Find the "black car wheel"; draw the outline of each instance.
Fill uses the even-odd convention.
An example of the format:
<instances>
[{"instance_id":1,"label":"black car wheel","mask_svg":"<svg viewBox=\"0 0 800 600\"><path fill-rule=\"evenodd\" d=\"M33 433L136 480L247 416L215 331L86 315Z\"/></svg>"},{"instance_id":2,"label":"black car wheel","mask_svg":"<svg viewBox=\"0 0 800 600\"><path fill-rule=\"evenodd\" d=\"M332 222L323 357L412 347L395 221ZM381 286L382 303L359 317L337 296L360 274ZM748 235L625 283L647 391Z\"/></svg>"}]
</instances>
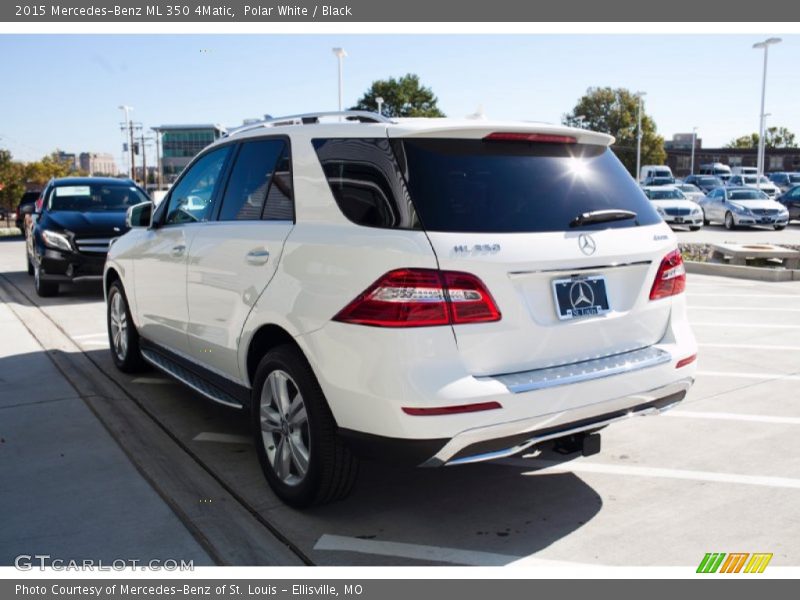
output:
<instances>
[{"instance_id":1,"label":"black car wheel","mask_svg":"<svg viewBox=\"0 0 800 600\"><path fill-rule=\"evenodd\" d=\"M43 275L41 266L37 264L33 265L34 274L34 287L38 296L43 297L51 297L57 295L59 290L59 284L54 282L50 282L43 279Z\"/></svg>"},{"instance_id":2,"label":"black car wheel","mask_svg":"<svg viewBox=\"0 0 800 600\"><path fill-rule=\"evenodd\" d=\"M27 274L32 277L34 274L34 267L30 257L26 251Z\"/></svg>"},{"instance_id":3,"label":"black car wheel","mask_svg":"<svg viewBox=\"0 0 800 600\"><path fill-rule=\"evenodd\" d=\"M289 505L303 507L331 502L346 497L350 492L357 476L358 462L338 435L336 423L317 380L302 353L293 345L282 345L268 352L257 367L252 394L252 416L259 460L267 481L277 496Z\"/></svg>"},{"instance_id":4,"label":"black car wheel","mask_svg":"<svg viewBox=\"0 0 800 600\"><path fill-rule=\"evenodd\" d=\"M107 325L109 342L112 358L117 368L126 373L137 373L147 367L143 359L140 350L138 333L134 325L123 289L120 281L114 281L109 287L107 305Z\"/></svg>"}]
</instances>

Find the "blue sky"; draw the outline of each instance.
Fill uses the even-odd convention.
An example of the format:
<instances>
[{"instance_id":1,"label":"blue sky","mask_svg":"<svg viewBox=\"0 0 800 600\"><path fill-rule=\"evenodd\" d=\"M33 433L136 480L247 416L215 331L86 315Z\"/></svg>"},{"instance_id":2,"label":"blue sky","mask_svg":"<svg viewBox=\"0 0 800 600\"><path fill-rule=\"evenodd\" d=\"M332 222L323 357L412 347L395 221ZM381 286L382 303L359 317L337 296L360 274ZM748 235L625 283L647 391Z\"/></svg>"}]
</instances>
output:
<instances>
[{"instance_id":1,"label":"blue sky","mask_svg":"<svg viewBox=\"0 0 800 600\"><path fill-rule=\"evenodd\" d=\"M337 71L331 48L340 45L348 51L344 69L344 102L351 106L373 80L413 72L438 95L440 107L450 116L466 116L482 104L488 117L558 122L589 86L613 86L646 91L646 109L655 119L660 133L668 139L676 132L688 132L696 125L705 146L721 145L734 137L757 130L763 53L750 47L767 35L454 35L200 35L172 34L160 35L1 35L0 43L4 80L0 101L0 147L9 148L18 159L34 160L53 150L111 152L120 161L122 137L120 103L134 106L133 118L148 127L176 123L214 122L233 127L248 118L337 108ZM768 124L786 126L800 135L799 83L800 35L783 35L783 43L770 49L767 100Z\"/></svg>"}]
</instances>

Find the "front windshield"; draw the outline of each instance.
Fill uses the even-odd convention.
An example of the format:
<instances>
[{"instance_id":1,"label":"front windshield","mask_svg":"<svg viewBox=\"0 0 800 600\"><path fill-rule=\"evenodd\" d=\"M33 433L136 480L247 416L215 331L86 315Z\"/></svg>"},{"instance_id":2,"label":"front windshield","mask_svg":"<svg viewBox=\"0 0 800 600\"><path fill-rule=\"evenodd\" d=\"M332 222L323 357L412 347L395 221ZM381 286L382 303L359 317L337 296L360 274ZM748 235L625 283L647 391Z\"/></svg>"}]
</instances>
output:
<instances>
[{"instance_id":1,"label":"front windshield","mask_svg":"<svg viewBox=\"0 0 800 600\"><path fill-rule=\"evenodd\" d=\"M800 183L800 174L791 174L787 177L789 178L789 182L794 183Z\"/></svg>"},{"instance_id":2,"label":"front windshield","mask_svg":"<svg viewBox=\"0 0 800 600\"><path fill-rule=\"evenodd\" d=\"M749 185L756 184L757 180L757 176L746 176L742 178L742 179L744 183ZM763 184L763 180L767 178L762 178L762 182Z\"/></svg>"},{"instance_id":3,"label":"front windshield","mask_svg":"<svg viewBox=\"0 0 800 600\"><path fill-rule=\"evenodd\" d=\"M758 181L762 184L770 184L771 182L767 177L763 176Z\"/></svg>"},{"instance_id":4,"label":"front windshield","mask_svg":"<svg viewBox=\"0 0 800 600\"><path fill-rule=\"evenodd\" d=\"M675 181L670 177L655 177L652 181L653 186L654 185L667 185L672 183Z\"/></svg>"},{"instance_id":5,"label":"front windshield","mask_svg":"<svg viewBox=\"0 0 800 600\"><path fill-rule=\"evenodd\" d=\"M48 211L106 212L123 211L130 207L148 200L145 194L136 187L128 184L104 184L92 183L84 185L63 185L55 187L50 195L47 207Z\"/></svg>"},{"instance_id":6,"label":"front windshield","mask_svg":"<svg viewBox=\"0 0 800 600\"><path fill-rule=\"evenodd\" d=\"M728 196L728 200L757 200L768 199L768 197L762 192L758 190L738 190L736 191L731 191Z\"/></svg>"},{"instance_id":7,"label":"front windshield","mask_svg":"<svg viewBox=\"0 0 800 600\"><path fill-rule=\"evenodd\" d=\"M718 187L722 185L722 181L717 178L713 177L704 177L699 180L700 185Z\"/></svg>"},{"instance_id":8,"label":"front windshield","mask_svg":"<svg viewBox=\"0 0 800 600\"><path fill-rule=\"evenodd\" d=\"M689 184L684 184L680 186L678 188L684 192L693 193L702 193L695 185Z\"/></svg>"},{"instance_id":9,"label":"front windshield","mask_svg":"<svg viewBox=\"0 0 800 600\"><path fill-rule=\"evenodd\" d=\"M647 195L649 196L651 200L681 199L684 199L685 197L682 192L676 189L671 190L649 190Z\"/></svg>"}]
</instances>

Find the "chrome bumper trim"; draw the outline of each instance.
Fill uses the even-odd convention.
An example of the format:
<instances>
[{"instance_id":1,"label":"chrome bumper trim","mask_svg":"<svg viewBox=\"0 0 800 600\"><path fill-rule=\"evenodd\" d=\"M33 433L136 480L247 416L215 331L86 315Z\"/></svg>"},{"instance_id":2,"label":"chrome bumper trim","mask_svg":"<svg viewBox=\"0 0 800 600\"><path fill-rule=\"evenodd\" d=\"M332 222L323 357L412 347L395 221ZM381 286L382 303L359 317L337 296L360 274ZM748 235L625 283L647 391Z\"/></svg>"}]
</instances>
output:
<instances>
[{"instance_id":1,"label":"chrome bumper trim","mask_svg":"<svg viewBox=\"0 0 800 600\"><path fill-rule=\"evenodd\" d=\"M677 402L661 407L649 407L638 411L634 409L638 406L689 390L694 380L690 376L670 384L644 392L595 404L585 408L594 408L599 420L578 426L570 427L570 421L559 423L547 423L547 429L551 430L553 425L564 426L557 431L538 435L535 428L542 429L542 421L548 415L541 415L528 419L468 430L454 437L435 455L420 465L422 467L436 467L479 462L512 456L542 442L597 428L635 416L645 416L659 414L673 407ZM453 459L462 450L477 443L524 433L530 428L530 438L523 442L501 450ZM573 423L577 421L586 422L586 411L570 411L566 414L582 413ZM624 414L603 419L601 415L625 410ZM613 409L609 406L627 405L629 409L619 408Z\"/></svg>"},{"instance_id":2,"label":"chrome bumper trim","mask_svg":"<svg viewBox=\"0 0 800 600\"><path fill-rule=\"evenodd\" d=\"M576 363L496 376L475 378L481 380L495 380L505 385L508 390L514 393L519 393L583 382L635 371L663 364L671 361L672 357L670 353L655 347L649 347L637 350Z\"/></svg>"}]
</instances>

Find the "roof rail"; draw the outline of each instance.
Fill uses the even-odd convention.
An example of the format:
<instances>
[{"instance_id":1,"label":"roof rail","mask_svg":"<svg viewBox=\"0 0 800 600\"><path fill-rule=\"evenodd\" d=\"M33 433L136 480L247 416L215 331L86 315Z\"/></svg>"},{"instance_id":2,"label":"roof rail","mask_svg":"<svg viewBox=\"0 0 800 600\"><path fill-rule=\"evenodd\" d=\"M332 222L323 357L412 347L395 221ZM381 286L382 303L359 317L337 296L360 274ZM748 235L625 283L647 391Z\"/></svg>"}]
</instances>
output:
<instances>
[{"instance_id":1,"label":"roof rail","mask_svg":"<svg viewBox=\"0 0 800 600\"><path fill-rule=\"evenodd\" d=\"M380 114L367 111L350 110L348 111L340 111L318 112L284 116L272 118L242 126L228 131L223 137L230 137L248 131L261 128L291 125L302 125L319 123L319 120L324 117L341 117L349 121L357 121L363 123L392 123L392 120Z\"/></svg>"}]
</instances>

